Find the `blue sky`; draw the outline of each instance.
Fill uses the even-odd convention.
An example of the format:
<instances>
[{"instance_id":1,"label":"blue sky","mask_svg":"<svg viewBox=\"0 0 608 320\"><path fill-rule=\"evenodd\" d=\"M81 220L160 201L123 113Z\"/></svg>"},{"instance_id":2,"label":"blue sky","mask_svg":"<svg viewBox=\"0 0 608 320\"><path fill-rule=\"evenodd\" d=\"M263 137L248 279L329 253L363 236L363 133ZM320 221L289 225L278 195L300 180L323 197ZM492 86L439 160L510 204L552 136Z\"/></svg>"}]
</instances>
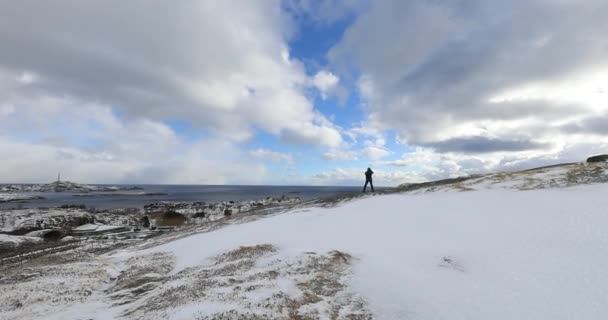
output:
<instances>
[{"instance_id":1,"label":"blue sky","mask_svg":"<svg viewBox=\"0 0 608 320\"><path fill-rule=\"evenodd\" d=\"M608 150L608 42L606 38L608 6L603 0L587 0L584 4L567 1L448 1L286 0L216 1L91 1L86 4L64 0L41 3L30 0L0 3L0 112L0 182L47 182L60 170L67 179L87 183L263 184L317 185L361 185L365 168L373 166L376 185L393 185L502 170L512 170L576 160Z\"/></svg>"}]
</instances>

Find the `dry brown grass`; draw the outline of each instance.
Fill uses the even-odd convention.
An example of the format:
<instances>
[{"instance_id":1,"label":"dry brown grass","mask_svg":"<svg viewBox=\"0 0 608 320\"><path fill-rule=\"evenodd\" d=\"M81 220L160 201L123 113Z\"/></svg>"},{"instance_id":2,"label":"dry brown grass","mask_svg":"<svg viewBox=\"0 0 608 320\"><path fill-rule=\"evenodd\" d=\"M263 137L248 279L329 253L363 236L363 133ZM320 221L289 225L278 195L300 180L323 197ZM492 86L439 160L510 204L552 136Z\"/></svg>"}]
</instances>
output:
<instances>
[{"instance_id":1,"label":"dry brown grass","mask_svg":"<svg viewBox=\"0 0 608 320\"><path fill-rule=\"evenodd\" d=\"M174 259L169 253L154 253L146 255L133 257L127 261L127 269L121 272L113 284L106 292L114 302L115 301L114 305L122 305L134 301L144 294L156 288L159 284L167 279L166 275L170 272L174 264Z\"/></svg>"},{"instance_id":2,"label":"dry brown grass","mask_svg":"<svg viewBox=\"0 0 608 320\"><path fill-rule=\"evenodd\" d=\"M277 249L268 243L254 246L243 246L214 257L208 265L188 268L166 279L154 292L142 297L135 307L126 310L123 316L130 319L145 319L150 317L166 315L169 310L179 308L183 305L200 302L240 305L238 309L218 312L210 314L202 311L192 317L202 320L231 319L285 319L294 320L317 319L371 319L371 314L366 308L366 302L350 293L342 278L349 273L354 258L348 253L333 251L326 254L308 253L295 261L287 262L271 258ZM275 288L274 281L290 282L301 292L295 296ZM330 309L324 311L315 306L324 300ZM143 290L147 287L138 282L134 287ZM250 301L251 295L259 297Z\"/></svg>"},{"instance_id":3,"label":"dry brown grass","mask_svg":"<svg viewBox=\"0 0 608 320\"><path fill-rule=\"evenodd\" d=\"M272 245L268 244L261 244L263 245L247 246L242 246L237 249L227 252L214 258L217 264L222 263L233 262L237 260L246 259L255 259L259 257L269 253L276 252L276 249Z\"/></svg>"}]
</instances>

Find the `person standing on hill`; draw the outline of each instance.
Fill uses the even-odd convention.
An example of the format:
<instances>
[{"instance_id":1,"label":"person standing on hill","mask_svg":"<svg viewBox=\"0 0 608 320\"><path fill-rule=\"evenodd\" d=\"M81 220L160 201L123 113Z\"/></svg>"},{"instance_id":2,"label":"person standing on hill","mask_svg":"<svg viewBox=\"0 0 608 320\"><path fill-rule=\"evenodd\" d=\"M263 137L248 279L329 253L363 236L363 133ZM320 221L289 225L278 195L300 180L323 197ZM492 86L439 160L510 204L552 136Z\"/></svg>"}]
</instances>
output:
<instances>
[{"instance_id":1,"label":"person standing on hill","mask_svg":"<svg viewBox=\"0 0 608 320\"><path fill-rule=\"evenodd\" d=\"M373 185L372 179L372 175L375 173L371 170L372 169L368 167L366 172L365 170L365 173L366 181L362 192L365 192L368 184L369 183L371 187L372 192L375 192Z\"/></svg>"}]
</instances>

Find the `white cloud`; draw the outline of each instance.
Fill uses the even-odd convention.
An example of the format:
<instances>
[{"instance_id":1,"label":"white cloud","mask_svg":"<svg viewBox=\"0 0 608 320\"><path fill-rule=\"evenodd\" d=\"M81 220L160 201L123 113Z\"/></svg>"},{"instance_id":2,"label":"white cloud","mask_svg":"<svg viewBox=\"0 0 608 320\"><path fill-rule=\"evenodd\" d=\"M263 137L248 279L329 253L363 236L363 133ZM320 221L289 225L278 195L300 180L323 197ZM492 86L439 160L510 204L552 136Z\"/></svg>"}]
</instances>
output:
<instances>
[{"instance_id":1,"label":"white cloud","mask_svg":"<svg viewBox=\"0 0 608 320\"><path fill-rule=\"evenodd\" d=\"M324 70L320 70L322 71L317 72L313 78L312 81L314 85L319 91L323 99L326 99L337 87L339 82L339 78L331 72Z\"/></svg>"},{"instance_id":2,"label":"white cloud","mask_svg":"<svg viewBox=\"0 0 608 320\"><path fill-rule=\"evenodd\" d=\"M0 106L0 117L5 116L7 116L15 112L15 108L13 105L9 104L3 104L1 105Z\"/></svg>"},{"instance_id":3,"label":"white cloud","mask_svg":"<svg viewBox=\"0 0 608 320\"><path fill-rule=\"evenodd\" d=\"M42 91L58 96L70 96L81 100L109 105L126 115L154 120L185 119L219 137L242 141L252 138L256 129L281 137L287 133L292 141L333 146L342 137L333 125L316 121L320 116L304 93L312 84L301 63L289 56L288 41L293 27L282 11L280 1L228 1L206 2L187 0L177 4L160 1L135 2L113 1L93 1L85 3L61 0L41 3L26 1L0 3L0 29L9 31L0 34L0 41L3 45L0 69L28 87L16 89L11 93L26 96ZM136 20L131 12L138 12Z\"/></svg>"},{"instance_id":4,"label":"white cloud","mask_svg":"<svg viewBox=\"0 0 608 320\"><path fill-rule=\"evenodd\" d=\"M365 181L364 169L358 168L336 168L336 169L319 173L314 176L307 182L314 185L335 185L360 186L362 187ZM403 183L413 183L425 181L425 179L417 173L412 171L404 171L384 170L381 168L373 168L374 172L373 178L374 186L396 186Z\"/></svg>"},{"instance_id":5,"label":"white cloud","mask_svg":"<svg viewBox=\"0 0 608 320\"><path fill-rule=\"evenodd\" d=\"M608 113L608 89L605 84L608 80L608 57L605 52L608 41L603 32L608 26L608 20L598 18L608 14L608 2L600 0L587 1L584 5L571 1L485 1L463 4L452 2L391 0L370 2L368 10L361 13L347 30L341 40L328 54L332 70L343 71L338 75L344 79L350 74L344 70L359 69L357 90L364 99L363 108L368 112L365 127L371 127L379 131L394 130L400 143L427 148L459 163L464 159L454 160L455 154L467 155L484 163L498 163L505 158L536 160L528 163L542 163L549 158L557 162L567 159L564 150L589 150L574 147L586 141L601 145L608 135L608 128L602 124ZM360 137L359 130L350 129L346 134L353 139ZM580 153L576 158L581 159L589 155Z\"/></svg>"},{"instance_id":6,"label":"white cloud","mask_svg":"<svg viewBox=\"0 0 608 320\"><path fill-rule=\"evenodd\" d=\"M17 78L17 82L23 85L28 85L32 84L38 80L38 76L35 74L26 71L26 72L21 73Z\"/></svg>"},{"instance_id":7,"label":"white cloud","mask_svg":"<svg viewBox=\"0 0 608 320\"><path fill-rule=\"evenodd\" d=\"M404 154L403 159L380 162L384 165L397 167L403 170L416 172L422 179L427 181L451 177L465 176L466 175L486 172L498 164L500 158L494 159L494 162L483 160L477 157L454 154L441 154L429 149L419 147L412 152Z\"/></svg>"},{"instance_id":8,"label":"white cloud","mask_svg":"<svg viewBox=\"0 0 608 320\"><path fill-rule=\"evenodd\" d=\"M82 2L63 0L45 4L27 0L18 2L2 2L0 23L2 50L0 61L0 157L4 158L0 174L5 181L45 182L50 172L62 171L66 177L80 182L219 183L261 183L275 180L261 161L242 149L242 145L260 131L275 136L284 143L308 144L315 148L337 148L343 144L341 129L315 108L307 94L315 87L314 78L307 75L303 63L290 56L288 44L294 30L293 22L281 9L281 0L225 1L211 2L188 0L176 4L163 1L129 2L115 0ZM205 138L191 138L174 131L167 120L181 120ZM328 73L316 81L324 90L333 91L333 74ZM261 156L292 162L290 155L267 154Z\"/></svg>"},{"instance_id":9,"label":"white cloud","mask_svg":"<svg viewBox=\"0 0 608 320\"><path fill-rule=\"evenodd\" d=\"M357 160L358 158L358 152L353 151L349 150L335 149L333 149L326 152L322 155L323 159L331 161L348 161Z\"/></svg>"},{"instance_id":10,"label":"white cloud","mask_svg":"<svg viewBox=\"0 0 608 320\"><path fill-rule=\"evenodd\" d=\"M293 165L294 164L293 155L288 153L283 153L275 151L265 149L259 148L248 153L253 157L259 159L266 160L270 160L276 162L284 162L288 164Z\"/></svg>"},{"instance_id":11,"label":"white cloud","mask_svg":"<svg viewBox=\"0 0 608 320\"><path fill-rule=\"evenodd\" d=\"M263 164L251 160L231 141L216 139L203 139L187 142L181 140L170 127L161 122L145 119L117 117L108 106L83 102L69 98L45 97L33 97L32 101L22 99L16 102L18 109L4 118L0 118L0 156L3 160L0 169L1 182L49 182L59 171L66 179L86 183L167 183L188 184L259 183L271 178Z\"/></svg>"},{"instance_id":12,"label":"white cloud","mask_svg":"<svg viewBox=\"0 0 608 320\"><path fill-rule=\"evenodd\" d=\"M363 155L372 160L377 160L385 157L391 154L391 152L390 151L380 147L372 146L370 146L365 148L362 152Z\"/></svg>"}]
</instances>

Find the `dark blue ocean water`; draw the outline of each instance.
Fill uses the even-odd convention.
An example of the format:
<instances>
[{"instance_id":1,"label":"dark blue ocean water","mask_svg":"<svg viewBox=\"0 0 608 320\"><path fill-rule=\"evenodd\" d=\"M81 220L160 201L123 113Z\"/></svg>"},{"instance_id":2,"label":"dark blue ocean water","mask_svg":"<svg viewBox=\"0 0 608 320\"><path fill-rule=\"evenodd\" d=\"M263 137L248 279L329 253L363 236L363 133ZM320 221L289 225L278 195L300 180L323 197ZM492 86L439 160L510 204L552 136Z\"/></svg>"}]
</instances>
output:
<instances>
[{"instance_id":1,"label":"dark blue ocean water","mask_svg":"<svg viewBox=\"0 0 608 320\"><path fill-rule=\"evenodd\" d=\"M162 201L201 201L209 203L224 201L254 200L269 197L280 197L284 195L290 197L298 197L303 200L308 200L355 192L361 192L361 187L289 186L208 186L186 185L140 185L144 190L108 192L94 192L83 194L65 192L59 193L27 193L33 195L37 195L47 198L43 200L34 200L23 203L0 203L0 208L30 208L59 206L69 204L81 204L98 209L115 208L140 208L147 204ZM164 195L142 195L142 193L161 193Z\"/></svg>"}]
</instances>

